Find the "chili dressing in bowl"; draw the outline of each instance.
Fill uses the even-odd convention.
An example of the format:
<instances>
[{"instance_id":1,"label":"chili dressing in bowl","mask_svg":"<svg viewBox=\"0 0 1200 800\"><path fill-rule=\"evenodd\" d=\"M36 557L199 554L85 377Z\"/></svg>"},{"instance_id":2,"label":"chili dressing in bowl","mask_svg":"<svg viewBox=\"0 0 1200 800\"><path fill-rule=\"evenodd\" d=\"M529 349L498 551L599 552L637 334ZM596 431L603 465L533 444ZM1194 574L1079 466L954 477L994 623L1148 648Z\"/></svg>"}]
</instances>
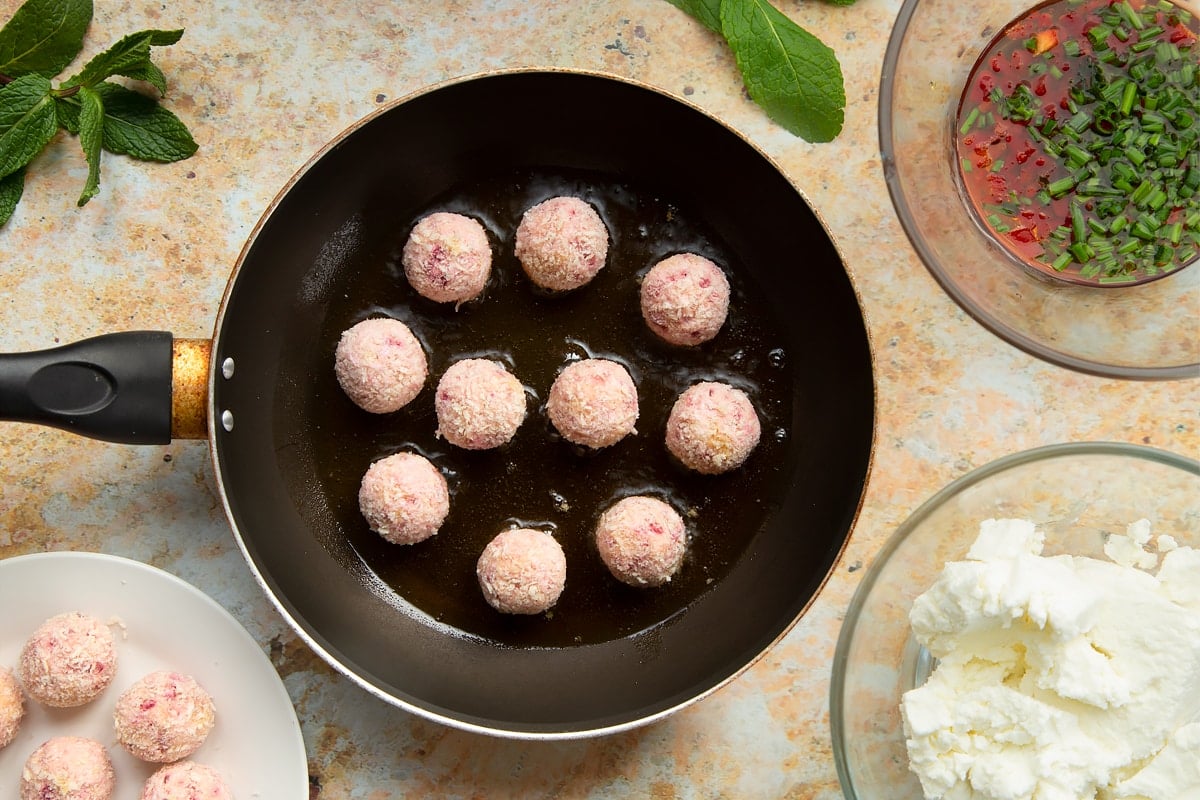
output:
<instances>
[{"instance_id":1,"label":"chili dressing in bowl","mask_svg":"<svg viewBox=\"0 0 1200 800\"><path fill-rule=\"evenodd\" d=\"M983 52L967 79L956 116L955 144L960 185L985 230L1028 267L1072 283L1090 285L1132 285L1160 278L1196 261L1200 246L1200 67L1197 63L1200 28L1194 15L1167 0L1055 0L1035 7L1004 28Z\"/></svg>"}]
</instances>

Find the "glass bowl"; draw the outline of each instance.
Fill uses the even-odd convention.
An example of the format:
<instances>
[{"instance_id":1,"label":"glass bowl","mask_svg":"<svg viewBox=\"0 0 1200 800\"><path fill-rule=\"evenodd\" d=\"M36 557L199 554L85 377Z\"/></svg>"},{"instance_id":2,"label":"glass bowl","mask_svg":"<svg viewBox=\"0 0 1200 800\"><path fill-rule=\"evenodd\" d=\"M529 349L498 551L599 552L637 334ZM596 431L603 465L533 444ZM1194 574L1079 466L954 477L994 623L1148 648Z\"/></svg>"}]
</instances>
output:
<instances>
[{"instance_id":1,"label":"glass bowl","mask_svg":"<svg viewBox=\"0 0 1200 800\"><path fill-rule=\"evenodd\" d=\"M879 113L880 142L885 179L902 226L924 264L947 293L967 313L1003 340L1045 361L1088 374L1127 379L1175 379L1200 375L1200 265L1194 262L1161 279L1134 286L1083 287L1043 276L1024 266L989 235L977 221L961 189L953 154L954 119L963 87L975 61L999 31L1033 5L1035 0L989 0L985 3L965 3L960 0L904 0L883 63ZM1195 9L1191 0L1182 0L1184 8Z\"/></svg>"},{"instance_id":2,"label":"glass bowl","mask_svg":"<svg viewBox=\"0 0 1200 800\"><path fill-rule=\"evenodd\" d=\"M988 518L1021 518L1033 521L1046 533L1045 555L1067 552L1104 559L1103 544L1107 533L1124 533L1128 524L1146 517L1154 534L1172 534L1181 546L1200 547L1200 462L1147 447L1112 443L1072 443L1046 446L1003 457L952 482L917 509L890 538L866 572L847 612L834 655L831 686L830 715L836 768L846 800L923 800L920 784L909 768L900 710L901 694L923 682L930 666L929 654L913 639L907 618L914 599L933 583L946 561L961 559L977 536L980 522Z\"/></svg>"}]
</instances>

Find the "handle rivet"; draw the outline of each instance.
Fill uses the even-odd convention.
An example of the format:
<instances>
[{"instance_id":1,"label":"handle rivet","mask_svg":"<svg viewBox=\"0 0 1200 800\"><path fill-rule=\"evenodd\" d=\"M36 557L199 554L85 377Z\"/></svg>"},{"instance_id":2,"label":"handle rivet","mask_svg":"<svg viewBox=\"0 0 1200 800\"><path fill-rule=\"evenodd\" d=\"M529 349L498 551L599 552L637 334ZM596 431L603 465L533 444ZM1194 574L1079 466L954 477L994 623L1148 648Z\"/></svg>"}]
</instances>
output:
<instances>
[{"instance_id":1,"label":"handle rivet","mask_svg":"<svg viewBox=\"0 0 1200 800\"><path fill-rule=\"evenodd\" d=\"M232 357L226 357L222 363L221 368L222 374L225 379L230 379L233 377L235 370L235 363Z\"/></svg>"},{"instance_id":2,"label":"handle rivet","mask_svg":"<svg viewBox=\"0 0 1200 800\"><path fill-rule=\"evenodd\" d=\"M234 427L234 420L233 413L229 410L224 410L221 415L221 420L223 428L228 432L232 431Z\"/></svg>"}]
</instances>

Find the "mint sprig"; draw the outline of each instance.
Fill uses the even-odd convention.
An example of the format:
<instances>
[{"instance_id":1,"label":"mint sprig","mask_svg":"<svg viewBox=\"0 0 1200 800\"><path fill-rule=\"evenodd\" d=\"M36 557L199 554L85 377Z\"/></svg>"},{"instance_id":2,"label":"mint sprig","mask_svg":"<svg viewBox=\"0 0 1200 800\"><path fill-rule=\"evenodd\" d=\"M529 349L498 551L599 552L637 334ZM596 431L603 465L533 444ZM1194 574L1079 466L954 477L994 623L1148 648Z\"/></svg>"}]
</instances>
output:
<instances>
[{"instance_id":1,"label":"mint sprig","mask_svg":"<svg viewBox=\"0 0 1200 800\"><path fill-rule=\"evenodd\" d=\"M730 46L750 97L766 111L769 117L792 133L814 143L831 141L840 133L844 123L845 91L841 67L833 50L764 0L667 0L673 5L690 14L711 30L722 35ZM838 5L851 5L855 0L829 0Z\"/></svg>"},{"instance_id":2,"label":"mint sprig","mask_svg":"<svg viewBox=\"0 0 1200 800\"><path fill-rule=\"evenodd\" d=\"M182 38L183 30L146 30L130 34L88 61L79 72L55 87L51 80L78 56L93 13L92 0L27 0L0 31L0 227L10 219L22 195L27 167L61 129L78 136L88 165L88 174L77 204L82 207L99 192L101 151L148 161L171 162L189 158L198 147L184 123L157 102L168 90L165 75L151 60L151 48L174 44ZM158 93L156 98L108 79L122 77L146 83Z\"/></svg>"}]
</instances>

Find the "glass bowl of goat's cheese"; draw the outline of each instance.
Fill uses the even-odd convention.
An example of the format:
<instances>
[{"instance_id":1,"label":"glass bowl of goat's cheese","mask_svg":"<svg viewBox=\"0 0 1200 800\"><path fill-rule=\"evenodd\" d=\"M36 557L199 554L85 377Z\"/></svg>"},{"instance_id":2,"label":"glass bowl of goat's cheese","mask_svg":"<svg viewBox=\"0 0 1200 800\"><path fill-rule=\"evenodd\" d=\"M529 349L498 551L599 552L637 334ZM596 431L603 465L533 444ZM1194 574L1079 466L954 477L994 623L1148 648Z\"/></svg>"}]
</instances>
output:
<instances>
[{"instance_id":1,"label":"glass bowl of goat's cheese","mask_svg":"<svg viewBox=\"0 0 1200 800\"><path fill-rule=\"evenodd\" d=\"M1052 800L1176 800L1200 796L1200 462L1154 448L1118 443L1070 443L1042 447L1001 458L958 479L921 505L888 541L866 572L849 608L835 652L830 702L834 757L847 800Z\"/></svg>"}]
</instances>

